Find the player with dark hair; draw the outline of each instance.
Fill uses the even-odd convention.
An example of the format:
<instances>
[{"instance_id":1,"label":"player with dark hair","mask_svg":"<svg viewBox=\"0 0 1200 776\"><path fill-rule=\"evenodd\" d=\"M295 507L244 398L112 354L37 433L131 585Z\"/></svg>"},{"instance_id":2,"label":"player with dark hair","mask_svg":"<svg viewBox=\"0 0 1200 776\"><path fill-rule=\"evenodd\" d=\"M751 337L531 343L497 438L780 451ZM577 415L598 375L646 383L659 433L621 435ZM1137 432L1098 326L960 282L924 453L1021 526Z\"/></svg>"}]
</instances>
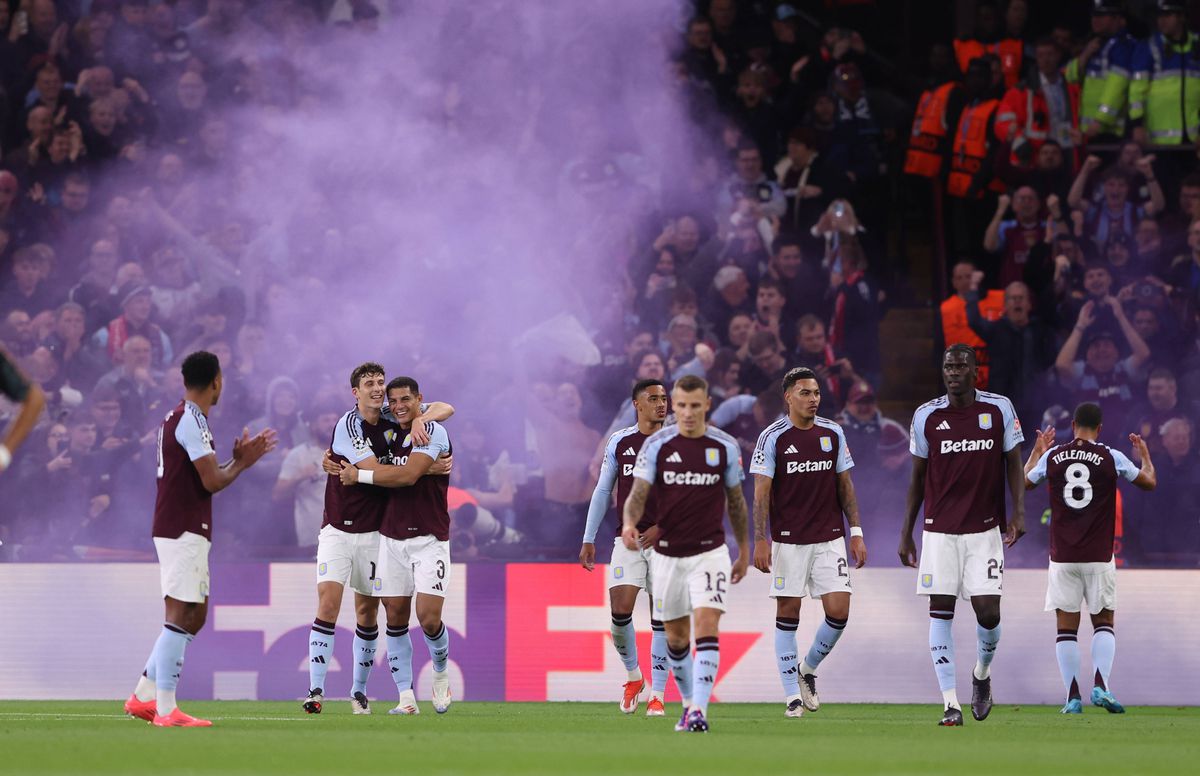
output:
<instances>
[{"instance_id":1,"label":"player with dark hair","mask_svg":"<svg viewBox=\"0 0 1200 776\"><path fill-rule=\"evenodd\" d=\"M854 465L841 426L817 415L821 399L820 386L814 371L803 367L790 370L781 383L789 414L766 427L759 436L749 471L755 477L754 516L755 541L754 566L773 578L771 595L777 602L775 651L786 698L785 717L801 717L804 710L817 711L819 707L815 670L838 642L848 621L851 590L843 528L843 514L850 527L850 547L857 569L865 565L867 554L850 470ZM803 596L820 597L825 617L804 660L797 665L796 635Z\"/></svg>"},{"instance_id":2,"label":"player with dark hair","mask_svg":"<svg viewBox=\"0 0 1200 776\"><path fill-rule=\"evenodd\" d=\"M611 501L614 485L617 491L617 505L624 505L634 483L633 473L637 457L646 440L664 425L668 409L668 397L663 381L655 379L644 379L635 383L630 395L637 419L637 424L616 431L609 438L605 446L600 474L591 498L579 560L583 568L591 572L595 563L595 537ZM637 529L641 538L640 547L634 551L627 549L618 535L614 541L607 577L611 611L611 633L614 646L627 672L620 709L628 715L636 711L645 683L639 665L632 615L639 590L644 589L653 598L649 575L649 565L653 542L658 532L654 527L656 514L652 492ZM651 609L651 660L652 688L646 716L661 716L665 713L663 703L668 674L665 631L662 623Z\"/></svg>"},{"instance_id":3,"label":"player with dark hair","mask_svg":"<svg viewBox=\"0 0 1200 776\"><path fill-rule=\"evenodd\" d=\"M317 562L318 609L310 634L309 655L310 692L301 707L308 713L322 713L325 679L334 649L335 626L347 584L354 592L356 624L351 705L354 714L370 714L366 686L377 649L379 593L381 582L376 576L380 539L379 531L387 501L387 492L377 487L344 488L337 474L343 461L364 470L375 470L392 461L391 445L399 430L394 418L384 414L386 378L382 365L368 361L353 369L349 382L357 405L341 417L332 435L330 451L326 457L327 480L323 524L318 539ZM431 406L422 421L447 419L454 410L447 405Z\"/></svg>"},{"instance_id":4,"label":"player with dark hair","mask_svg":"<svg viewBox=\"0 0 1200 776\"><path fill-rule=\"evenodd\" d=\"M1124 708L1113 696L1109 683L1115 652L1114 614L1116 599L1116 578L1113 551L1116 519L1118 479L1124 479L1142 490L1153 490L1158 480L1145 441L1133 432L1127 436L1141 465L1139 469L1122 453L1098 442L1103 420L1101 407L1093 403L1081 403L1075 410L1072 425L1073 438L1063 445L1054 445L1054 427L1040 431L1025 467L1026 488L1032 489L1048 481L1051 511L1050 558L1045 610L1056 612L1057 627L1056 656L1068 697L1061 713L1078 715L1083 711L1077 677L1080 662L1077 636L1081 615L1081 604L1087 602L1093 628L1091 655L1095 670L1091 702L1113 713L1124 713Z\"/></svg>"},{"instance_id":5,"label":"player with dark hair","mask_svg":"<svg viewBox=\"0 0 1200 776\"><path fill-rule=\"evenodd\" d=\"M1004 545L1011 546L1024 534L1024 479L1019 447L1024 438L1011 401L1002 395L976 390L977 368L973 347L957 343L945 349L941 371L947 394L920 406L913 415L910 442L913 466L898 553L904 565L917 568L917 550L911 534L923 502L925 507L917 594L929 596L930 629L929 646L945 707L940 726L961 726L964 721L956 694L952 623L957 596L970 600L977 619L977 661L973 672L972 717L982 722L992 708L990 668L999 639ZM1006 482L1011 495L1011 518L1006 525L1004 489Z\"/></svg>"},{"instance_id":6,"label":"player with dark hair","mask_svg":"<svg viewBox=\"0 0 1200 776\"><path fill-rule=\"evenodd\" d=\"M638 525L644 516L653 485L658 532L649 561L655 614L664 624L668 645L668 661L684 700L684 709L676 731L707 732L707 707L718 675L719 657L718 627L721 615L726 609L727 583L740 583L748 566L747 507L740 487L744 477L737 440L705 422L711 403L706 380L688 374L676 382L670 397L677 424L658 431L645 441L634 469L634 484L624 506L623 542L630 552L640 549ZM737 560L731 564L725 541L723 521L726 505L739 549ZM695 677L690 647L692 625L693 617L696 643Z\"/></svg>"},{"instance_id":7,"label":"player with dark hair","mask_svg":"<svg viewBox=\"0 0 1200 776\"><path fill-rule=\"evenodd\" d=\"M208 554L211 545L212 495L228 487L238 476L276 446L276 433L268 428L251 438L246 431L234 441L232 459L218 465L207 421L208 411L219 402L223 381L217 356L200 350L185 357L181 367L186 396L165 418L158 432L157 492L152 531L160 566L160 576L165 605L165 623L134 692L125 703L125 712L160 727L209 727L212 722L190 716L177 707L175 695L187 646L206 623L209 586Z\"/></svg>"},{"instance_id":8,"label":"player with dark hair","mask_svg":"<svg viewBox=\"0 0 1200 776\"><path fill-rule=\"evenodd\" d=\"M451 455L452 449L446 430L439 422L422 419L423 406L418 382L410 377L396 377L387 384L388 409L400 428L391 444L391 457L382 466L360 469L346 461L340 462L340 484L386 487L386 507L381 521L376 594L382 596L387 622L388 665L399 692L399 704L389 714L419 714L413 688L412 645L408 630L415 595L415 611L434 665L432 700L436 713L445 713L452 702L447 666L449 657L449 634L442 620L443 603L451 582L450 521L447 499L449 471L432 469L438 461ZM420 430L425 441L420 443L414 430Z\"/></svg>"},{"instance_id":9,"label":"player with dark hair","mask_svg":"<svg viewBox=\"0 0 1200 776\"><path fill-rule=\"evenodd\" d=\"M13 454L34 427L45 404L45 397L39 386L28 380L10 360L4 352L0 349L0 392L14 402L21 405L21 411L0 443L0 472L4 471L11 463Z\"/></svg>"}]
</instances>

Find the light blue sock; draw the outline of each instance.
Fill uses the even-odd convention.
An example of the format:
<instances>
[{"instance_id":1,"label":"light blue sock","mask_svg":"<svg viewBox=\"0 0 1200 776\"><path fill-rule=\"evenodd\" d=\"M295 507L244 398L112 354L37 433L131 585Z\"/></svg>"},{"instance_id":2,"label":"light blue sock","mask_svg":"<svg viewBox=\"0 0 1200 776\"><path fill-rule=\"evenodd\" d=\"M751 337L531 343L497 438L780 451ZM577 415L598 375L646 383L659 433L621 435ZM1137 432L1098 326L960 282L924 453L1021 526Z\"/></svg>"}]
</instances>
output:
<instances>
[{"instance_id":1,"label":"light blue sock","mask_svg":"<svg viewBox=\"0 0 1200 776\"><path fill-rule=\"evenodd\" d=\"M977 663L974 670L974 677L981 680L986 679L990 676L990 667L995 655L995 651L1001 636L1001 627L999 623L994 628L988 629L977 624Z\"/></svg>"},{"instance_id":2,"label":"light blue sock","mask_svg":"<svg viewBox=\"0 0 1200 776\"><path fill-rule=\"evenodd\" d=\"M814 640L805 658L804 665L807 669L815 670L828 655L839 640L847 623L845 619L837 619L826 616L825 620L819 627L815 635Z\"/></svg>"},{"instance_id":3,"label":"light blue sock","mask_svg":"<svg viewBox=\"0 0 1200 776\"><path fill-rule=\"evenodd\" d=\"M720 655L718 637L701 637L696 639L696 649L693 702L692 709L698 709L706 715L710 698L714 688L718 673Z\"/></svg>"},{"instance_id":4,"label":"light blue sock","mask_svg":"<svg viewBox=\"0 0 1200 776\"><path fill-rule=\"evenodd\" d=\"M632 623L632 615L613 615L610 630L614 646L626 670L631 674L635 671L639 671L635 629ZM631 675L630 680L635 680Z\"/></svg>"},{"instance_id":5,"label":"light blue sock","mask_svg":"<svg viewBox=\"0 0 1200 776\"><path fill-rule=\"evenodd\" d=\"M333 654L335 635L335 624L315 618L310 634L309 650L310 660L309 666L310 680L309 685L310 689L323 690L329 666Z\"/></svg>"},{"instance_id":6,"label":"light blue sock","mask_svg":"<svg viewBox=\"0 0 1200 776\"><path fill-rule=\"evenodd\" d=\"M929 645L940 690L944 693L955 691L956 686L953 635L952 633L953 612L934 612L930 611Z\"/></svg>"},{"instance_id":7,"label":"light blue sock","mask_svg":"<svg viewBox=\"0 0 1200 776\"><path fill-rule=\"evenodd\" d=\"M156 662L156 699L157 713L161 716L167 716L176 708L175 693L183 667L185 650L193 635L169 623L164 625L155 648Z\"/></svg>"},{"instance_id":8,"label":"light blue sock","mask_svg":"<svg viewBox=\"0 0 1200 776\"><path fill-rule=\"evenodd\" d=\"M1069 698L1080 698L1077 681L1080 658L1076 631L1059 630L1056 642L1056 656L1063 683Z\"/></svg>"},{"instance_id":9,"label":"light blue sock","mask_svg":"<svg viewBox=\"0 0 1200 776\"><path fill-rule=\"evenodd\" d=\"M425 640L428 647L433 664L434 670L439 673L444 672L447 665L449 649L449 638L448 631L443 623L441 623L438 633L432 637L425 633Z\"/></svg>"},{"instance_id":10,"label":"light blue sock","mask_svg":"<svg viewBox=\"0 0 1200 776\"><path fill-rule=\"evenodd\" d=\"M690 645L684 647L682 651L677 653L668 646L668 660L671 670L674 674L677 685L685 705L690 705L693 699L693 683L692 679L693 667Z\"/></svg>"},{"instance_id":11,"label":"light blue sock","mask_svg":"<svg viewBox=\"0 0 1200 776\"><path fill-rule=\"evenodd\" d=\"M665 691L669 675L667 640L664 626L661 621L651 619L652 632L651 647L651 664L652 692L661 696Z\"/></svg>"},{"instance_id":12,"label":"light blue sock","mask_svg":"<svg viewBox=\"0 0 1200 776\"><path fill-rule=\"evenodd\" d=\"M800 695L798 656L796 633L798 626L798 619L792 618L777 618L775 634L775 651L778 668L786 698Z\"/></svg>"},{"instance_id":13,"label":"light blue sock","mask_svg":"<svg viewBox=\"0 0 1200 776\"><path fill-rule=\"evenodd\" d=\"M413 673L412 662L413 648L407 625L399 627L388 626L386 633L386 642L390 672L398 690L402 692L412 689L413 683Z\"/></svg>"},{"instance_id":14,"label":"light blue sock","mask_svg":"<svg viewBox=\"0 0 1200 776\"><path fill-rule=\"evenodd\" d=\"M1098 676L1094 680L1094 686L1098 686L1105 690L1110 692L1109 679L1115 657L1115 634L1111 626L1099 626L1094 629L1091 645L1091 652L1093 668Z\"/></svg>"},{"instance_id":15,"label":"light blue sock","mask_svg":"<svg viewBox=\"0 0 1200 776\"><path fill-rule=\"evenodd\" d=\"M378 626L372 626L368 627L359 625L356 630L353 646L355 663L353 673L353 682L351 695L360 692L365 694L367 682L372 669L377 648Z\"/></svg>"}]
</instances>

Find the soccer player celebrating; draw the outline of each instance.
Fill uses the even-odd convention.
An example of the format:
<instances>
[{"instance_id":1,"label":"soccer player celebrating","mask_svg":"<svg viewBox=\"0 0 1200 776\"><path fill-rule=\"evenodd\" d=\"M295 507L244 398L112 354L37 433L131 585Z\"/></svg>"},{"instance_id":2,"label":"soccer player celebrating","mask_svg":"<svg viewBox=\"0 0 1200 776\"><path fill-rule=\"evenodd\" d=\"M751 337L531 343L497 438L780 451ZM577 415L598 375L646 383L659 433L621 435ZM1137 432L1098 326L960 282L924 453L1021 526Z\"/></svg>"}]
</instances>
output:
<instances>
[{"instance_id":1,"label":"soccer player celebrating","mask_svg":"<svg viewBox=\"0 0 1200 776\"><path fill-rule=\"evenodd\" d=\"M819 709L815 670L838 642L848 621L851 590L843 531L843 513L850 524L850 550L857 568L864 566L867 556L850 469L854 466L841 426L817 415L821 399L819 379L810 368L794 368L784 376L782 387L789 414L764 429L758 439L749 471L755 476L754 519L755 532L754 567L773 576L772 595L777 601L776 657L786 696L785 717L801 717L805 708L813 712ZM804 661L797 667L796 634L802 599L805 594L821 599L826 620L819 628ZM771 534L766 534L769 517Z\"/></svg>"},{"instance_id":2,"label":"soccer player celebrating","mask_svg":"<svg viewBox=\"0 0 1200 776\"><path fill-rule=\"evenodd\" d=\"M1138 434L1128 435L1141 465L1139 470L1124 454L1098 442L1103 417L1101 408L1095 403L1081 403L1074 412L1071 442L1055 446L1053 427L1040 432L1025 467L1026 488L1031 489L1048 480L1051 510L1049 579L1044 609L1056 611L1057 629L1056 656L1068 697L1061 713L1078 714L1083 712L1077 676L1080 661L1077 637L1082 602L1087 602L1093 628L1091 655L1095 671L1091 702L1113 713L1125 713L1111 692L1109 682L1115 651L1114 617L1116 579L1113 555L1118 479L1125 479L1144 491L1156 487L1156 474L1146 444Z\"/></svg>"},{"instance_id":3,"label":"soccer player celebrating","mask_svg":"<svg viewBox=\"0 0 1200 776\"><path fill-rule=\"evenodd\" d=\"M246 431L234 443L232 460L218 465L206 413L218 402L223 385L218 357L200 350L187 356L181 366L186 396L167 416L158 431L158 482L152 532L158 556L166 620L134 693L125 703L125 712L161 727L209 727L212 722L190 716L176 706L176 690L184 660L185 649L206 622L209 587L208 553L211 545L212 495L229 486L243 472L276 446L276 433L268 428L251 439Z\"/></svg>"},{"instance_id":4,"label":"soccer player celebrating","mask_svg":"<svg viewBox=\"0 0 1200 776\"><path fill-rule=\"evenodd\" d=\"M0 444L0 472L4 471L11 463L13 453L34 427L45 404L45 397L40 388L25 377L8 358L4 352L0 350L0 392L14 402L22 404L20 412Z\"/></svg>"},{"instance_id":5,"label":"soccer player celebrating","mask_svg":"<svg viewBox=\"0 0 1200 776\"><path fill-rule=\"evenodd\" d=\"M630 552L639 550L639 529L653 484L658 532L650 559L651 585L655 612L664 624L668 643L668 661L685 702L676 731L707 732L707 706L718 674L719 658L718 624L726 607L727 583L740 583L749 564L747 509L741 489L743 475L737 440L705 422L711 404L706 381L690 374L676 382L670 398L678 425L662 429L647 439L636 461L632 491L624 505L623 542ZM739 549L738 558L731 564L722 521L726 504ZM694 681L690 646L692 625L689 615L694 619L697 652Z\"/></svg>"},{"instance_id":6,"label":"soccer player celebrating","mask_svg":"<svg viewBox=\"0 0 1200 776\"><path fill-rule=\"evenodd\" d=\"M380 538L379 531L387 501L386 491L377 487L345 488L337 475L342 461L368 472L391 462L390 446L399 426L383 412L386 379L383 366L368 361L353 369L349 380L357 405L340 419L333 433L330 455L333 464L326 487L324 521L318 538L317 561L318 611L311 630L309 655L310 691L302 706L307 713L322 713L326 673L334 650L335 625L346 585L354 590L357 627L354 642L354 662L351 704L354 714L370 714L366 686L377 649L377 623L379 582L376 576ZM428 408L429 419L444 420L453 413L449 405L435 405Z\"/></svg>"},{"instance_id":7,"label":"soccer player celebrating","mask_svg":"<svg viewBox=\"0 0 1200 776\"><path fill-rule=\"evenodd\" d=\"M434 421L422 422L425 442L417 443L413 430L421 414L422 400L417 381L409 377L396 377L386 385L390 410L401 428L392 447L391 465L360 469L342 461L340 479L342 485L365 484L390 488L382 521L378 566L379 593L383 598L387 622L387 645L389 668L399 691L399 703L389 714L419 714L413 690L412 648L408 627L415 592L416 610L434 666L432 701L436 713L446 713L452 701L448 675L449 636L441 616L451 574L449 541L450 519L447 500L449 474L432 471L437 460L451 455L451 445L443 425Z\"/></svg>"},{"instance_id":8,"label":"soccer player celebrating","mask_svg":"<svg viewBox=\"0 0 1200 776\"><path fill-rule=\"evenodd\" d=\"M595 564L595 536L609 505L614 484L617 490L617 504L624 505L633 486L636 458L647 438L664 426L668 408L668 397L663 383L655 378L637 381L632 390L632 400L638 424L615 431L606 442L600 475L590 502L583 541L579 557L581 565L590 572ZM620 710L628 714L636 711L645 683L639 667L632 614L640 588L652 593L649 583L649 560L657 530L651 530L656 518L652 490L642 517L636 527L641 538L639 550L629 551L619 537L615 538L608 574L613 644L627 671ZM651 607L651 659L652 689L646 716L662 716L664 712L663 700L668 676L666 638L663 622L655 617Z\"/></svg>"},{"instance_id":9,"label":"soccer player celebrating","mask_svg":"<svg viewBox=\"0 0 1200 776\"><path fill-rule=\"evenodd\" d=\"M911 534L923 502L925 506L917 594L929 596L930 627L929 645L945 708L940 726L962 726L963 718L956 693L952 626L956 597L969 598L977 619L977 660L973 673L972 716L984 721L992 707L990 667L1001 634L1000 617L1004 545L1011 546L1024 534L1024 478L1019 446L1024 439L1011 402L1005 396L976 390L977 367L973 348L957 343L944 351L941 374L948 393L919 407L913 415L910 448L914 460L898 553L904 565L917 568L917 551ZM1005 532L1005 479L1012 497L1012 513Z\"/></svg>"}]
</instances>

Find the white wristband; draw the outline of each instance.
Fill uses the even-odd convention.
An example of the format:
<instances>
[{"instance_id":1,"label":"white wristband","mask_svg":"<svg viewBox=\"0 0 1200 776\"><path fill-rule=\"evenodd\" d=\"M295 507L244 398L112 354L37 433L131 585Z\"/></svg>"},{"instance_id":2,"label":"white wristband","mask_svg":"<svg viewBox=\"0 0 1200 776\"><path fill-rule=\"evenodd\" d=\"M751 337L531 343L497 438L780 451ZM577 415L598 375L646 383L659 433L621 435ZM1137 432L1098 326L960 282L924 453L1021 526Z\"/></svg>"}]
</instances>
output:
<instances>
[{"instance_id":1,"label":"white wristband","mask_svg":"<svg viewBox=\"0 0 1200 776\"><path fill-rule=\"evenodd\" d=\"M366 484L370 485L373 484L373 471L366 469L358 469L358 482L361 484Z\"/></svg>"},{"instance_id":2,"label":"white wristband","mask_svg":"<svg viewBox=\"0 0 1200 776\"><path fill-rule=\"evenodd\" d=\"M863 536L863 529L859 526L851 526L849 530L850 530L850 536L862 538Z\"/></svg>"},{"instance_id":3,"label":"white wristband","mask_svg":"<svg viewBox=\"0 0 1200 776\"><path fill-rule=\"evenodd\" d=\"M5 444L0 443L0 471L7 469L12 459L12 454Z\"/></svg>"}]
</instances>

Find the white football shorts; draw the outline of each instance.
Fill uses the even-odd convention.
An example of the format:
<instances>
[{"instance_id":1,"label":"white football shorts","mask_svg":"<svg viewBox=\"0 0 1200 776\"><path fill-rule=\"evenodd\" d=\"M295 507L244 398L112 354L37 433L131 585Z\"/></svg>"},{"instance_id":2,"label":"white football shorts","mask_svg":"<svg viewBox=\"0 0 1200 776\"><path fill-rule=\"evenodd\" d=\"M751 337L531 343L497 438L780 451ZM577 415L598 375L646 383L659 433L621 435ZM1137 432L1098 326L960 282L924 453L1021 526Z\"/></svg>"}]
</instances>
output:
<instances>
[{"instance_id":1,"label":"white football shorts","mask_svg":"<svg viewBox=\"0 0 1200 776\"><path fill-rule=\"evenodd\" d=\"M1050 562L1045 607L1045 611L1061 610L1065 612L1080 612L1082 603L1086 602L1088 614L1095 615L1104 609L1116 610L1116 568L1114 558L1106 562L1066 563Z\"/></svg>"},{"instance_id":2,"label":"white football shorts","mask_svg":"<svg viewBox=\"0 0 1200 776\"><path fill-rule=\"evenodd\" d=\"M726 612L725 599L728 595L729 580L732 566L728 548L722 545L709 551L697 555L683 557L667 556L657 552L652 553L650 561L651 585L654 608L654 618L663 621L675 620L690 615L695 608L711 608Z\"/></svg>"},{"instance_id":3,"label":"white football shorts","mask_svg":"<svg viewBox=\"0 0 1200 776\"><path fill-rule=\"evenodd\" d=\"M967 599L974 596L1001 595L1004 559L1002 535L998 526L984 532L967 534L952 534L924 531L923 535L916 591L918 595L951 595Z\"/></svg>"},{"instance_id":4,"label":"white football shorts","mask_svg":"<svg viewBox=\"0 0 1200 776\"><path fill-rule=\"evenodd\" d=\"M827 593L841 592L852 593L844 538L838 538L827 542L812 544L794 544L775 541L772 546L771 574L772 586L770 597L820 597Z\"/></svg>"},{"instance_id":5,"label":"white football shorts","mask_svg":"<svg viewBox=\"0 0 1200 776\"><path fill-rule=\"evenodd\" d=\"M400 540L382 536L379 549L378 574L382 584L378 595L385 597L411 597L416 593L445 597L449 588L451 576L450 546L448 541L440 541L429 533L408 539Z\"/></svg>"},{"instance_id":6,"label":"white football shorts","mask_svg":"<svg viewBox=\"0 0 1200 776\"><path fill-rule=\"evenodd\" d=\"M607 571L607 589L625 585L635 586L650 593L650 559L654 552L651 548L640 550L629 550L619 536L614 540L614 547Z\"/></svg>"},{"instance_id":7,"label":"white football shorts","mask_svg":"<svg viewBox=\"0 0 1200 776\"><path fill-rule=\"evenodd\" d=\"M181 601L192 603L202 603L208 598L210 581L208 559L211 542L199 534L185 532L175 539L154 537L154 543L159 560L162 595Z\"/></svg>"},{"instance_id":8,"label":"white football shorts","mask_svg":"<svg viewBox=\"0 0 1200 776\"><path fill-rule=\"evenodd\" d=\"M359 533L344 532L331 525L325 525L318 534L317 557L317 583L333 582L346 586L363 595L378 596L381 585L378 574L377 564L379 555L380 535L378 531Z\"/></svg>"}]
</instances>

